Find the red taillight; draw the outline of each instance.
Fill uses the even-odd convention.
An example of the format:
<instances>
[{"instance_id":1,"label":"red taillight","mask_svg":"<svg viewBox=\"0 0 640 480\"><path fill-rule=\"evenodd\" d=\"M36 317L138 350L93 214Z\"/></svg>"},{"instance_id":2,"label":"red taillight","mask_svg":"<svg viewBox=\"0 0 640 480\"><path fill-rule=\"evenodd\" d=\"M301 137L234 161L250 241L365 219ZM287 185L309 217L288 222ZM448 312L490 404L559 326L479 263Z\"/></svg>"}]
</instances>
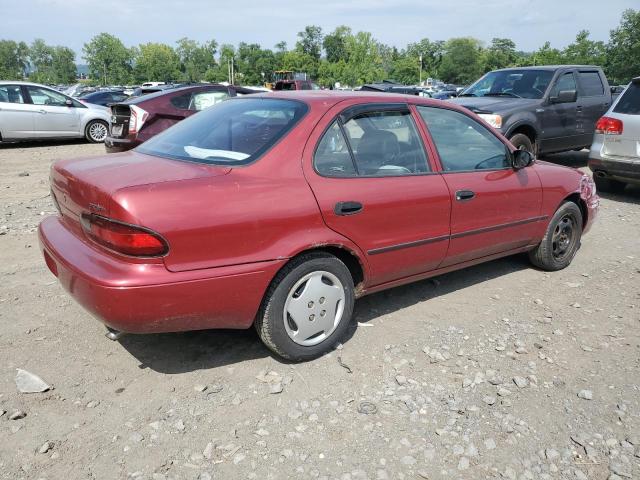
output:
<instances>
[{"instance_id":1,"label":"red taillight","mask_svg":"<svg viewBox=\"0 0 640 480\"><path fill-rule=\"evenodd\" d=\"M623 122L619 119L603 116L597 122L595 128L596 133L611 135L618 135L622 134L623 130Z\"/></svg>"},{"instance_id":2,"label":"red taillight","mask_svg":"<svg viewBox=\"0 0 640 480\"><path fill-rule=\"evenodd\" d=\"M82 224L87 235L95 242L107 248L126 255L145 257L153 257L165 255L168 251L168 246L165 240L156 233L142 227L127 224L96 215L88 214L82 216Z\"/></svg>"}]
</instances>

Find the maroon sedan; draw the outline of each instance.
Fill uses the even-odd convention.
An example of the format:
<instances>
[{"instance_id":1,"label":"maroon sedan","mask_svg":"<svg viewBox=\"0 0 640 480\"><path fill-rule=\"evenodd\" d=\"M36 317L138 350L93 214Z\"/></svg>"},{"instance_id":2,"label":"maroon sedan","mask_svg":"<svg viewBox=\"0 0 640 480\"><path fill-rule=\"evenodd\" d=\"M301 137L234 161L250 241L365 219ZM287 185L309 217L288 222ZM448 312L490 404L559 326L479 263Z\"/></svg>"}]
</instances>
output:
<instances>
[{"instance_id":1,"label":"maroon sedan","mask_svg":"<svg viewBox=\"0 0 640 480\"><path fill-rule=\"evenodd\" d=\"M257 91L240 87L217 84L199 84L178 88L164 89L155 93L129 99L123 102L111 105L111 115L110 130L105 142L105 148L108 153L122 152L133 148L164 130L184 119L208 107L234 96L252 93Z\"/></svg>"},{"instance_id":2,"label":"maroon sedan","mask_svg":"<svg viewBox=\"0 0 640 480\"><path fill-rule=\"evenodd\" d=\"M520 252L528 252L534 265L551 272L568 266L596 215L599 201L590 177L576 170L534 160L528 152L519 150L470 111L449 103L395 94L319 92L286 92L230 99L187 119L129 152L101 157L56 162L51 171L52 193L61 214L47 218L40 224L40 242L48 267L73 297L110 328L119 332L147 333L216 328L256 328L265 344L280 356L296 360L310 359L328 351L341 339L350 322L356 297Z\"/></svg>"}]
</instances>

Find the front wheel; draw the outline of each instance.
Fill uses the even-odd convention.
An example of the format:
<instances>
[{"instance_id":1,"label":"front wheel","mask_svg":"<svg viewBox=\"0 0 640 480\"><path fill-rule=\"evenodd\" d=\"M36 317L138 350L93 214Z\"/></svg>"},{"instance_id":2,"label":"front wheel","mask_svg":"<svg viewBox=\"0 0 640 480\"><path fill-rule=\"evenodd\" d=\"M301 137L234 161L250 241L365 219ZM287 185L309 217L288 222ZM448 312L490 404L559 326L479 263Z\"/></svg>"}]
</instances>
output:
<instances>
[{"instance_id":1,"label":"front wheel","mask_svg":"<svg viewBox=\"0 0 640 480\"><path fill-rule=\"evenodd\" d=\"M533 250L529 254L529 258L534 265L546 271L553 271L560 270L568 266L571 262L580 245L583 223L581 210L574 202L565 202L557 210L549 223L545 234L540 244Z\"/></svg>"},{"instance_id":2,"label":"front wheel","mask_svg":"<svg viewBox=\"0 0 640 480\"><path fill-rule=\"evenodd\" d=\"M534 155L535 155L535 150L531 139L527 136L518 132L509 138L510 142L518 149L527 151Z\"/></svg>"},{"instance_id":3,"label":"front wheel","mask_svg":"<svg viewBox=\"0 0 640 480\"><path fill-rule=\"evenodd\" d=\"M344 336L352 315L355 298L353 280L350 272L343 262L334 256L322 253L309 253L294 259L277 274L266 294L256 320L255 327L260 337L267 347L283 358L296 361L303 361L313 359L331 350L337 341Z\"/></svg>"},{"instance_id":4,"label":"front wheel","mask_svg":"<svg viewBox=\"0 0 640 480\"><path fill-rule=\"evenodd\" d=\"M108 132L108 125L105 121L99 120L91 120L85 128L85 137L89 142L94 143L100 143L104 142Z\"/></svg>"}]
</instances>

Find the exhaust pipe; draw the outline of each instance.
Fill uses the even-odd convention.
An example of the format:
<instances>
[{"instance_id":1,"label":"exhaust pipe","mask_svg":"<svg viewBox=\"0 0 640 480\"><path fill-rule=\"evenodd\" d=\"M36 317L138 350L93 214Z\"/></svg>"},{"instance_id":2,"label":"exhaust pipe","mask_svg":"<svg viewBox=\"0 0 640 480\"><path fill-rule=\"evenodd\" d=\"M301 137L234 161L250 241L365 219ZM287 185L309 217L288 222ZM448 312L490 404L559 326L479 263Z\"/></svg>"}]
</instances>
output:
<instances>
[{"instance_id":1,"label":"exhaust pipe","mask_svg":"<svg viewBox=\"0 0 640 480\"><path fill-rule=\"evenodd\" d=\"M608 176L606 172L599 170L596 171L592 174L600 178L604 178Z\"/></svg>"},{"instance_id":2,"label":"exhaust pipe","mask_svg":"<svg viewBox=\"0 0 640 480\"><path fill-rule=\"evenodd\" d=\"M107 338L113 341L117 341L125 335L127 333L120 331L116 330L109 327L107 327L107 332L105 335Z\"/></svg>"}]
</instances>

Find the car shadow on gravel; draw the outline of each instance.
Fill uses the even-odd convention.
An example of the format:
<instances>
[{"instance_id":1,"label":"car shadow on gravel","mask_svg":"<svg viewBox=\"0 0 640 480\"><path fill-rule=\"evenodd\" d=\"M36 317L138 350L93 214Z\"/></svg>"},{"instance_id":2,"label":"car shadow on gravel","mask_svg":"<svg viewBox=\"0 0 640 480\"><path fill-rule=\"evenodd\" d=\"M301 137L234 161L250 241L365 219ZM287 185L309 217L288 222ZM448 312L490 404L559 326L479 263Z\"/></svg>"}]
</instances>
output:
<instances>
[{"instance_id":1,"label":"car shadow on gravel","mask_svg":"<svg viewBox=\"0 0 640 480\"><path fill-rule=\"evenodd\" d=\"M254 329L244 330L209 330L169 334L137 335L127 335L121 338L119 342L128 352L140 362L140 368L149 368L160 373L177 374L213 368L271 356L275 360L284 364L289 363L274 355L263 345ZM343 341L348 341L357 331L357 322L364 323L369 322L383 315L444 295L472 286L477 285L482 288L482 282L531 267L525 255L518 255L493 261L465 269L367 296L357 301L352 325Z\"/></svg>"},{"instance_id":2,"label":"car shadow on gravel","mask_svg":"<svg viewBox=\"0 0 640 480\"><path fill-rule=\"evenodd\" d=\"M580 151L572 151L553 154L541 155L540 160L565 166L576 168L586 167L588 162L589 151L585 149Z\"/></svg>"},{"instance_id":3,"label":"car shadow on gravel","mask_svg":"<svg viewBox=\"0 0 640 480\"><path fill-rule=\"evenodd\" d=\"M53 147L66 145L87 144L89 143L83 138L72 138L74 139L54 140L31 141L17 142L0 142L0 149L15 149L22 148L45 147Z\"/></svg>"}]
</instances>

